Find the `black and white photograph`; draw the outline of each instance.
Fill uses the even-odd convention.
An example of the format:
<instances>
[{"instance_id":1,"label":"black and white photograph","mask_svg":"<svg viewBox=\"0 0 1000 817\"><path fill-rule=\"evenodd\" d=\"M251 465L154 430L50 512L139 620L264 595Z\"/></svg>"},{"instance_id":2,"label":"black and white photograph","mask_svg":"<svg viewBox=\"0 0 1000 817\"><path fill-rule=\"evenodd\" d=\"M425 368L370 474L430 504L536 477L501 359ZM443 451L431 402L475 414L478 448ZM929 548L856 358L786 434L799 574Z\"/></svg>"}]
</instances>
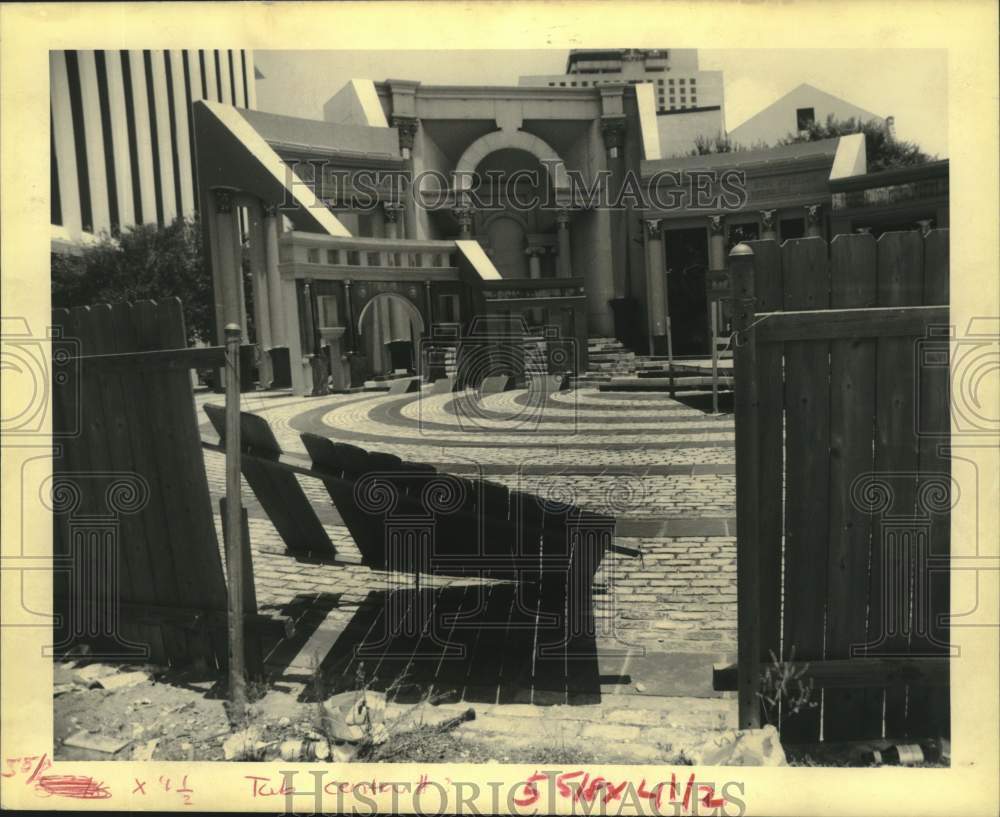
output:
<instances>
[{"instance_id":1,"label":"black and white photograph","mask_svg":"<svg viewBox=\"0 0 1000 817\"><path fill-rule=\"evenodd\" d=\"M796 41L790 26L804 8L726 5L760 37L698 36L715 14L672 4L575 4L481 4L483 32L471 6L449 23L449 4L388 3L246 4L245 32L236 6L204 4L67 5L67 25L25 50L48 92L29 104L40 125L17 151L39 158L31 171L4 155L3 363L4 653L2 800L19 808L316 812L699 814L812 813L841 797L851 814L996 813L997 793L997 543L1000 358L997 250L997 132L996 9L972 2L943 31L932 48L933 7L917 2L911 29L897 7L848 3L858 36ZM62 12L0 8L13 31ZM21 98L10 77L0 93L6 139ZM12 211L29 208L36 229L13 244ZM163 18L166 38L128 27ZM106 29L73 41L71 20ZM602 35L600 16L621 17Z\"/></svg>"}]
</instances>

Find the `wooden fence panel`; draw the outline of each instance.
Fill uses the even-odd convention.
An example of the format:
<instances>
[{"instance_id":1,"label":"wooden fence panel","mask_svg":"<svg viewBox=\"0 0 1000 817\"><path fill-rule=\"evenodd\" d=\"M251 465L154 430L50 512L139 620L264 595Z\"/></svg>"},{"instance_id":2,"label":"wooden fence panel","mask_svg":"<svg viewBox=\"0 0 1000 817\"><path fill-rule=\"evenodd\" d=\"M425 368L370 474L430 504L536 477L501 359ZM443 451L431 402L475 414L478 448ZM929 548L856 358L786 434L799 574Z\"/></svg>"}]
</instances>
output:
<instances>
[{"instance_id":1,"label":"wooden fence panel","mask_svg":"<svg viewBox=\"0 0 1000 817\"><path fill-rule=\"evenodd\" d=\"M188 372L184 368L148 365L140 359L113 366L92 357L186 347L181 303L170 298L158 304L146 302L53 310L53 322L67 338L78 338L80 378L54 384L55 432L71 428L77 411L82 421L80 437L68 440L55 464L56 473L84 484L83 474L104 475L107 483L120 474L129 475L149 497L134 513L118 513L117 567L121 609L120 638L149 647L149 658L155 662L178 663L199 659L216 666L226 655L225 635L211 634L202 617L226 613L226 593ZM82 493L80 512L109 513L107 488L91 477ZM57 606L82 602L77 589L65 582L56 584ZM57 547L67 548L67 515L55 515Z\"/></svg>"},{"instance_id":2,"label":"wooden fence panel","mask_svg":"<svg viewBox=\"0 0 1000 817\"><path fill-rule=\"evenodd\" d=\"M786 455L784 595L786 614L783 619L783 659L805 660L822 659L828 534L829 484L828 453L830 410L828 371L829 343L825 340L794 341L785 344L785 389ZM818 237L787 241L782 247L782 267L784 271L785 309L824 309L829 307L829 268L827 243ZM819 707L792 713L781 711L781 733L793 742L811 742L819 739Z\"/></svg>"},{"instance_id":3,"label":"wooden fence panel","mask_svg":"<svg viewBox=\"0 0 1000 817\"><path fill-rule=\"evenodd\" d=\"M874 517L869 628L869 655L904 653L908 646L906 633L911 630L912 612L909 607L912 567L909 551L911 538L918 535L914 528L918 450L914 424L915 410L914 341L912 337L879 338L877 345L875 474L889 488L891 504ZM919 232L885 232L878 241L878 285L877 302L879 306L914 306L923 303L923 239ZM900 735L905 733L906 688L888 687L884 696L885 730L887 734ZM878 693L866 697L869 716L882 707Z\"/></svg>"},{"instance_id":4,"label":"wooden fence panel","mask_svg":"<svg viewBox=\"0 0 1000 817\"><path fill-rule=\"evenodd\" d=\"M826 658L831 659L850 659L852 647L862 647L866 640L866 618L872 515L853 501L852 486L856 479L873 471L873 424L876 384L875 339L859 338L831 341L830 503ZM877 305L877 243L872 235L837 236L831 244L831 306L835 308L863 308ZM830 740L880 736L882 718L863 720L864 689L829 689L824 691L824 738Z\"/></svg>"},{"instance_id":5,"label":"wooden fence panel","mask_svg":"<svg viewBox=\"0 0 1000 817\"><path fill-rule=\"evenodd\" d=\"M949 635L947 622L942 619L950 613L950 573L942 568L950 556L950 510L952 502L950 458L941 452L941 447L948 444L950 431L949 356L947 327L940 327L936 340L925 344L917 355L918 390L919 474L917 487L918 513L928 518L927 563L918 561L917 594L915 600L916 626L910 649L915 654L948 656ZM907 715L908 734L920 736L950 734L950 697L948 688L933 688L910 686ZM949 304L949 230L933 230L924 239L924 281L923 298L925 304Z\"/></svg>"},{"instance_id":6,"label":"wooden fence panel","mask_svg":"<svg viewBox=\"0 0 1000 817\"><path fill-rule=\"evenodd\" d=\"M792 240L782 245L778 264L774 242L753 242L755 276L759 278L755 313L736 356L740 643L738 671L716 675L719 689L740 689L740 723L756 718L751 686L772 636L773 605L780 601L781 657L814 681L823 707L792 713L784 703L780 718L781 738L789 743L948 734L949 725L948 632L938 620L948 613L950 469L944 450L950 432L947 310L948 294L948 231L938 230L923 236L918 232L884 234L878 242L868 235L838 236L829 247L820 239ZM760 489L755 505L739 501L749 483ZM733 297L739 299L748 286L733 268ZM739 399L741 384L751 383L757 399Z\"/></svg>"},{"instance_id":7,"label":"wooden fence panel","mask_svg":"<svg viewBox=\"0 0 1000 817\"><path fill-rule=\"evenodd\" d=\"M758 395L758 480L761 500L758 521L759 573L759 596L760 660L766 667L772 656L781 657L781 567L783 532L784 403L784 384L782 348L777 343L757 347ZM775 240L748 242L754 252L755 295L758 312L781 311L784 307L784 287L781 249Z\"/></svg>"}]
</instances>

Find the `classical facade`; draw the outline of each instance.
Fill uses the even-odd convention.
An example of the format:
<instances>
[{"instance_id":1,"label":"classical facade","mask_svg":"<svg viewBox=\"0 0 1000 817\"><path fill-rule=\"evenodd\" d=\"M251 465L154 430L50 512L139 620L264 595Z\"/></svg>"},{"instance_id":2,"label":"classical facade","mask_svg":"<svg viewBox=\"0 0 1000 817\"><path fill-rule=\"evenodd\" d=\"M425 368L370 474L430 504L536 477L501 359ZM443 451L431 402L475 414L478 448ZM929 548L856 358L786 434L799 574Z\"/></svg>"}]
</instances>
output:
<instances>
[{"instance_id":1,"label":"classical facade","mask_svg":"<svg viewBox=\"0 0 1000 817\"><path fill-rule=\"evenodd\" d=\"M708 355L722 315L709 308L705 288L711 272L725 268L727 248L741 240L832 235L857 226L844 208L866 208L864 136L858 135L761 151L679 157L664 154L654 88L648 83L618 83L581 88L525 85L514 87L430 86L408 80L351 81L329 99L321 121L279 116L208 101L194 105L198 177L216 287L218 322L253 326L246 339L260 347L261 383L279 383L286 371L297 393L349 386L392 373L454 374L456 343L499 331L507 351L519 344L510 338L528 336L549 349L549 372L585 367L587 336L616 336L637 352L685 354ZM236 271L245 252L253 290L247 293ZM244 235L234 214L242 207L250 215Z\"/></svg>"}]
</instances>

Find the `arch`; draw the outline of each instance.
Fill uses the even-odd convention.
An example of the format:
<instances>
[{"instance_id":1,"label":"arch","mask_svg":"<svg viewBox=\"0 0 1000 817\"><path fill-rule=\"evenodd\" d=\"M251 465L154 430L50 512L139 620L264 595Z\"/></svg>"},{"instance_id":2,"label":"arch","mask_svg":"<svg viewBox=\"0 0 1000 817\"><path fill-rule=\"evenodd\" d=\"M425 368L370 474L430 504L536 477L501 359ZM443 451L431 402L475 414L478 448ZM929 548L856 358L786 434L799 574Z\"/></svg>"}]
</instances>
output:
<instances>
[{"instance_id":1,"label":"arch","mask_svg":"<svg viewBox=\"0 0 1000 817\"><path fill-rule=\"evenodd\" d=\"M485 157L498 150L507 149L520 150L534 155L548 170L554 189L563 191L569 187L565 166L559 154L541 138L523 131L499 130L487 134L479 138L466 148L459 160L453 174L455 190L468 190L471 186L471 179L476 169Z\"/></svg>"},{"instance_id":2,"label":"arch","mask_svg":"<svg viewBox=\"0 0 1000 817\"><path fill-rule=\"evenodd\" d=\"M358 317L357 324L357 331L359 335L363 334L363 322L372 305L383 300L401 303L407 311L417 330L422 337L425 333L425 322L420 310L411 300L404 295L396 292L380 292L371 297L365 304Z\"/></svg>"}]
</instances>

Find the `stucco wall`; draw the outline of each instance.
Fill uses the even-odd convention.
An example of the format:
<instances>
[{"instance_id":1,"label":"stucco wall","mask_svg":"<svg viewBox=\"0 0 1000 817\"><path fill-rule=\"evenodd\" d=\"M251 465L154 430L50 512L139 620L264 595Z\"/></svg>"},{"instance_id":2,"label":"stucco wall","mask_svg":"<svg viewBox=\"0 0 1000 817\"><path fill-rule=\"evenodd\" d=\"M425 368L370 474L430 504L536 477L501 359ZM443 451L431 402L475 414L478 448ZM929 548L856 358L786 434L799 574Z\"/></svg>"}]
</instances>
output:
<instances>
[{"instance_id":1,"label":"stucco wall","mask_svg":"<svg viewBox=\"0 0 1000 817\"><path fill-rule=\"evenodd\" d=\"M663 159L689 155L694 148L696 140L699 136L712 140L724 132L722 109L711 109L661 115L656 118L660 144L660 155Z\"/></svg>"},{"instance_id":2,"label":"stucco wall","mask_svg":"<svg viewBox=\"0 0 1000 817\"><path fill-rule=\"evenodd\" d=\"M759 142L772 145L782 138L796 131L797 126L796 113L799 108L814 108L816 122L824 123L830 114L840 120L851 118L867 121L874 120L882 123L884 118L807 84L803 84L757 114L731 130L729 135L731 140L748 148Z\"/></svg>"}]
</instances>

